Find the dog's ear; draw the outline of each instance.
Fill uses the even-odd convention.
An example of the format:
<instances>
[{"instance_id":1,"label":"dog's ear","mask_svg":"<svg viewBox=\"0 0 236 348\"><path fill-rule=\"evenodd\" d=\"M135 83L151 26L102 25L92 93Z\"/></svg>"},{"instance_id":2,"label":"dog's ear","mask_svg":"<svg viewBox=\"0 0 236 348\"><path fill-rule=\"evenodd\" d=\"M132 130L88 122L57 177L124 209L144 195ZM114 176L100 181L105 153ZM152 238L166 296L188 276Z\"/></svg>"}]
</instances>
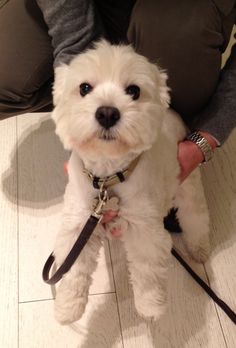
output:
<instances>
[{"instance_id":1,"label":"dog's ear","mask_svg":"<svg viewBox=\"0 0 236 348\"><path fill-rule=\"evenodd\" d=\"M154 77L154 82L158 89L159 98L161 103L163 107L168 108L170 103L170 95L169 93L170 89L167 85L167 81L168 77L166 72L165 71L160 69L156 64L151 64L152 73L153 79Z\"/></svg>"},{"instance_id":2,"label":"dog's ear","mask_svg":"<svg viewBox=\"0 0 236 348\"><path fill-rule=\"evenodd\" d=\"M160 70L159 72L160 80L159 88L160 92L160 98L161 102L165 108L168 108L170 103L170 89L167 85L167 82L168 76L165 71Z\"/></svg>"},{"instance_id":3,"label":"dog's ear","mask_svg":"<svg viewBox=\"0 0 236 348\"><path fill-rule=\"evenodd\" d=\"M56 68L55 67L54 75L55 73L55 78L53 88L53 101L55 107L58 103L59 102L64 90L66 79L67 74L68 70L68 65L64 64Z\"/></svg>"}]
</instances>

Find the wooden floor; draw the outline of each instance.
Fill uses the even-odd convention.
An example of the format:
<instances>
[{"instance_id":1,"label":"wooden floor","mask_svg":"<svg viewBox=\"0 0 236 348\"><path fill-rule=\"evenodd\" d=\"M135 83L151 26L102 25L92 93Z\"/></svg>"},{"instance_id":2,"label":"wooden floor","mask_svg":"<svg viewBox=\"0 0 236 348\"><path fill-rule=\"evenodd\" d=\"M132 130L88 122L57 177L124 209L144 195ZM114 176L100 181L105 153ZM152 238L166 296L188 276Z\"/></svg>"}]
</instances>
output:
<instances>
[{"instance_id":1,"label":"wooden floor","mask_svg":"<svg viewBox=\"0 0 236 348\"><path fill-rule=\"evenodd\" d=\"M129 285L122 246L116 241L105 245L100 256L99 266L95 274L85 315L80 321L71 326L63 327L56 323L53 317L53 294L49 286L45 285L41 278L42 267L53 246L55 237L59 227L63 193L66 182L66 177L63 172L63 163L67 156L54 132L54 126L48 114L26 114L15 118L7 119L0 122L0 146L1 150L0 169L1 179L0 204L0 348L106 348L117 347L134 348L191 348L203 347L208 348L236 348L236 329L228 318L194 282L177 262L173 259L171 264L169 288L169 307L165 316L157 323L148 322L138 317L134 308L132 291ZM208 263L204 265L191 263L201 276L208 280L213 289L236 311L236 132L234 132L226 144L216 152L214 160L202 169L204 184L212 220L211 231L212 254Z\"/></svg>"}]
</instances>

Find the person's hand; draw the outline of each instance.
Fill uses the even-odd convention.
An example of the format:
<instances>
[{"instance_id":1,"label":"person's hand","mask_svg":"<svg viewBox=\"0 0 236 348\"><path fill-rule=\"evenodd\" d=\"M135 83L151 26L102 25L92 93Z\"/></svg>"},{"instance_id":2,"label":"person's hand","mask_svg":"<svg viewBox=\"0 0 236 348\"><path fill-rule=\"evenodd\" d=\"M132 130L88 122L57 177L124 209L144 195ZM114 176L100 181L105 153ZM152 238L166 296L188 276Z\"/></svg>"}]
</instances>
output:
<instances>
[{"instance_id":1,"label":"person's hand","mask_svg":"<svg viewBox=\"0 0 236 348\"><path fill-rule=\"evenodd\" d=\"M179 142L178 149L178 159L180 166L181 171L179 176L178 179L182 182L190 175L192 171L198 167L203 161L204 160L204 156L201 150L197 145L190 141L186 140ZM205 137L214 150L217 145L216 140L208 133L203 132L199 132L201 135Z\"/></svg>"}]
</instances>

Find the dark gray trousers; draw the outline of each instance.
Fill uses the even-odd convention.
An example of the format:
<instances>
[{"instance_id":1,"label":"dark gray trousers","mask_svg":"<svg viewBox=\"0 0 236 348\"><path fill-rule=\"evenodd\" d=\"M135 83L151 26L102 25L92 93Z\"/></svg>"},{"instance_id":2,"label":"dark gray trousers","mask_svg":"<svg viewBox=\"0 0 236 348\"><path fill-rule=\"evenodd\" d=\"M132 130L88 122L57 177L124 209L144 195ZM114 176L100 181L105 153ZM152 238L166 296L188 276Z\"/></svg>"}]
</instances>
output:
<instances>
[{"instance_id":1,"label":"dark gray trousers","mask_svg":"<svg viewBox=\"0 0 236 348\"><path fill-rule=\"evenodd\" d=\"M160 66L168 71L169 79L168 83L171 88L172 106L187 121L202 109L214 92L219 76L221 64L221 55L227 46L235 19L235 9L225 14L210 0L127 0L123 1L101 0L94 0L96 6L104 25L107 36L111 41L129 41L139 53L144 55L154 62L158 62ZM48 110L52 109L51 87L53 79L53 62L51 41L47 33L47 28L43 20L41 12L33 0L9 0L0 10L0 118L27 112Z\"/></svg>"}]
</instances>

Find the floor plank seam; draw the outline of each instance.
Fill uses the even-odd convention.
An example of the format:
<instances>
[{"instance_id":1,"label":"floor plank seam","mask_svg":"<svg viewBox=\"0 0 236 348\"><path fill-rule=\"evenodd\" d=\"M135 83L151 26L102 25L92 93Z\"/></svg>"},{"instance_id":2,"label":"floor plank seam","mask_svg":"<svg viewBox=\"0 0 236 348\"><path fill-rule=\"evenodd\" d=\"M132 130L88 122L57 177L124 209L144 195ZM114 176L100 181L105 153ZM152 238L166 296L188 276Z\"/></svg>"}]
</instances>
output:
<instances>
[{"instance_id":1,"label":"floor plank seam","mask_svg":"<svg viewBox=\"0 0 236 348\"><path fill-rule=\"evenodd\" d=\"M117 292L113 291L108 291L108 292L94 293L88 295L91 296L96 296L101 295L114 294Z\"/></svg>"},{"instance_id":2,"label":"floor plank seam","mask_svg":"<svg viewBox=\"0 0 236 348\"><path fill-rule=\"evenodd\" d=\"M39 299L29 300L21 301L17 302L20 304L29 303L39 302L48 301L53 301L56 299L54 298L48 298L44 299ZM89 294L89 297L93 297L102 295L106 295L115 294L115 292L113 291L109 292L103 292L99 293Z\"/></svg>"},{"instance_id":3,"label":"floor plank seam","mask_svg":"<svg viewBox=\"0 0 236 348\"><path fill-rule=\"evenodd\" d=\"M222 334L225 344L226 347L228 348L228 346L224 331L221 321L219 314L219 308L216 303L212 300L213 304L215 309L216 315L218 319ZM205 273L208 285L209 285L210 288L211 286L211 285L209 277L207 273L207 271L204 263L203 266Z\"/></svg>"},{"instance_id":4,"label":"floor plank seam","mask_svg":"<svg viewBox=\"0 0 236 348\"><path fill-rule=\"evenodd\" d=\"M116 300L117 308L119 323L120 331L122 342L122 344L123 348L124 348L124 340L122 327L121 322L121 318L120 314L119 303L117 293L116 283L114 275L114 271L112 258L110 245L110 241L108 239L108 248L110 257L112 273L113 280L115 291Z\"/></svg>"},{"instance_id":5,"label":"floor plank seam","mask_svg":"<svg viewBox=\"0 0 236 348\"><path fill-rule=\"evenodd\" d=\"M21 301L20 300L19 305L24 304L32 303L43 302L50 301L54 301L54 299L50 298L46 299L41 299L35 300Z\"/></svg>"}]
</instances>

